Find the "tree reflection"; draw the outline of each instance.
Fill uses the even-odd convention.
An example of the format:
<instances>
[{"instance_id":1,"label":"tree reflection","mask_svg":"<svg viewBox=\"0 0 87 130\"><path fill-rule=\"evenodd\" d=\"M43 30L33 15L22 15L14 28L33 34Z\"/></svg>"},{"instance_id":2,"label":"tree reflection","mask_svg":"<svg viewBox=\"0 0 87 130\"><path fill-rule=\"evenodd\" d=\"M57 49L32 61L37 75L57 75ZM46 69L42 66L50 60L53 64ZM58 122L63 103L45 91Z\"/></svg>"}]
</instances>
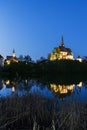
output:
<instances>
[{"instance_id":1,"label":"tree reflection","mask_svg":"<svg viewBox=\"0 0 87 130\"><path fill-rule=\"evenodd\" d=\"M3 80L0 80L0 89L4 88L3 87Z\"/></svg>"}]
</instances>

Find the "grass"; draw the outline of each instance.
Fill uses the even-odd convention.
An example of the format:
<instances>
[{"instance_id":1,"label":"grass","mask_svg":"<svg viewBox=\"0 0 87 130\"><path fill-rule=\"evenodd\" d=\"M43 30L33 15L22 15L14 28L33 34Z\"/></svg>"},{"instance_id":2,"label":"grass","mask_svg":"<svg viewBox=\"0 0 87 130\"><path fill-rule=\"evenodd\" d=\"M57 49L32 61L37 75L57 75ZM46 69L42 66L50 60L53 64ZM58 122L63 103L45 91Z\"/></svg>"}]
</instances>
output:
<instances>
[{"instance_id":1,"label":"grass","mask_svg":"<svg viewBox=\"0 0 87 130\"><path fill-rule=\"evenodd\" d=\"M80 102L78 103L74 101L71 102L73 103L61 103L61 106L56 100L52 99L46 98L37 94L33 95L31 94L29 95L20 97L17 95L16 95L13 97L9 97L0 99L0 130L68 130L66 129L73 130L87 130L87 105L86 103L84 104Z\"/></svg>"}]
</instances>

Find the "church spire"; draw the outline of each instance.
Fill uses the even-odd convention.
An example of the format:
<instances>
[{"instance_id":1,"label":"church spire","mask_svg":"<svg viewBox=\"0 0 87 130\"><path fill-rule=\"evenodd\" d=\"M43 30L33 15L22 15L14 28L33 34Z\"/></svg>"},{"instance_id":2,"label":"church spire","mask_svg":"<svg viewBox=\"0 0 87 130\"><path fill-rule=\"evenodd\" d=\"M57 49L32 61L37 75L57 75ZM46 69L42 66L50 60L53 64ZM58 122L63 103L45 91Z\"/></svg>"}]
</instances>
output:
<instances>
[{"instance_id":1,"label":"church spire","mask_svg":"<svg viewBox=\"0 0 87 130\"><path fill-rule=\"evenodd\" d=\"M12 56L15 57L16 57L15 50L13 48L13 52Z\"/></svg>"},{"instance_id":2,"label":"church spire","mask_svg":"<svg viewBox=\"0 0 87 130\"><path fill-rule=\"evenodd\" d=\"M61 46L64 46L64 40L62 35L61 42Z\"/></svg>"}]
</instances>

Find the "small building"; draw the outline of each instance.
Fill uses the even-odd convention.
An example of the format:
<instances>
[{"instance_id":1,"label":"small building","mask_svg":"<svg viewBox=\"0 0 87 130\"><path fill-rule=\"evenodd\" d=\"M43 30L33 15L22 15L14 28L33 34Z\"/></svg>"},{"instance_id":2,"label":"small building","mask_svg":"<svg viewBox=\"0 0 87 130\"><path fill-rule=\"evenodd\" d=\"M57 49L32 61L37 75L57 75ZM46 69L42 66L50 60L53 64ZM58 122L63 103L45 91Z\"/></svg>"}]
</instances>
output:
<instances>
[{"instance_id":1,"label":"small building","mask_svg":"<svg viewBox=\"0 0 87 130\"><path fill-rule=\"evenodd\" d=\"M66 59L67 61L67 59L72 60L74 60L73 55L73 54L70 48L66 48L64 44L64 40L63 37L62 37L60 46L55 48L54 49L49 55L48 58L50 60L57 60L58 58L58 60L62 59Z\"/></svg>"},{"instance_id":2,"label":"small building","mask_svg":"<svg viewBox=\"0 0 87 130\"><path fill-rule=\"evenodd\" d=\"M4 59L2 55L0 55L0 66L3 67L4 65Z\"/></svg>"},{"instance_id":3,"label":"small building","mask_svg":"<svg viewBox=\"0 0 87 130\"><path fill-rule=\"evenodd\" d=\"M19 60L16 56L14 48L13 51L12 56L7 56L5 62L6 60L6 62L8 65L12 62L17 62L17 64Z\"/></svg>"},{"instance_id":4,"label":"small building","mask_svg":"<svg viewBox=\"0 0 87 130\"><path fill-rule=\"evenodd\" d=\"M82 62L82 59L79 55L76 60L79 60L77 61Z\"/></svg>"}]
</instances>

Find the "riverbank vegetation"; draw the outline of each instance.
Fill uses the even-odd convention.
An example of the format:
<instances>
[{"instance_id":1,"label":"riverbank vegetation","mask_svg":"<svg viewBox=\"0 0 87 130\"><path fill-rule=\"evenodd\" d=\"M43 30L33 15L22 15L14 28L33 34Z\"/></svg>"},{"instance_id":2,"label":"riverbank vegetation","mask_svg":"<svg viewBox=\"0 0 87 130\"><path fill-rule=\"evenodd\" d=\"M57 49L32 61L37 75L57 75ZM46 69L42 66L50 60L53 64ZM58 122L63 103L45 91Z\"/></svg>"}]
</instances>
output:
<instances>
[{"instance_id":1,"label":"riverbank vegetation","mask_svg":"<svg viewBox=\"0 0 87 130\"><path fill-rule=\"evenodd\" d=\"M5 65L4 67L0 68L0 70L1 76L6 77L23 77L21 78L28 77L26 78L31 77L31 78L38 77L49 77L47 78L51 77L54 78L63 76L68 77L73 77L74 74L74 78L76 76L83 78L81 77L87 77L87 61L79 62L80 61L67 60L51 61L47 60L43 60L35 63L29 62L24 62L12 63L9 65Z\"/></svg>"},{"instance_id":2,"label":"riverbank vegetation","mask_svg":"<svg viewBox=\"0 0 87 130\"><path fill-rule=\"evenodd\" d=\"M32 94L29 95L20 97L16 95L12 97L8 97L4 99L0 99L0 130L68 130L66 129L73 130L86 130L87 128L87 104L80 103L80 102L78 103L74 101L71 102L73 103L64 103L64 102L60 105L57 100L44 97L37 94L32 95Z\"/></svg>"}]
</instances>

